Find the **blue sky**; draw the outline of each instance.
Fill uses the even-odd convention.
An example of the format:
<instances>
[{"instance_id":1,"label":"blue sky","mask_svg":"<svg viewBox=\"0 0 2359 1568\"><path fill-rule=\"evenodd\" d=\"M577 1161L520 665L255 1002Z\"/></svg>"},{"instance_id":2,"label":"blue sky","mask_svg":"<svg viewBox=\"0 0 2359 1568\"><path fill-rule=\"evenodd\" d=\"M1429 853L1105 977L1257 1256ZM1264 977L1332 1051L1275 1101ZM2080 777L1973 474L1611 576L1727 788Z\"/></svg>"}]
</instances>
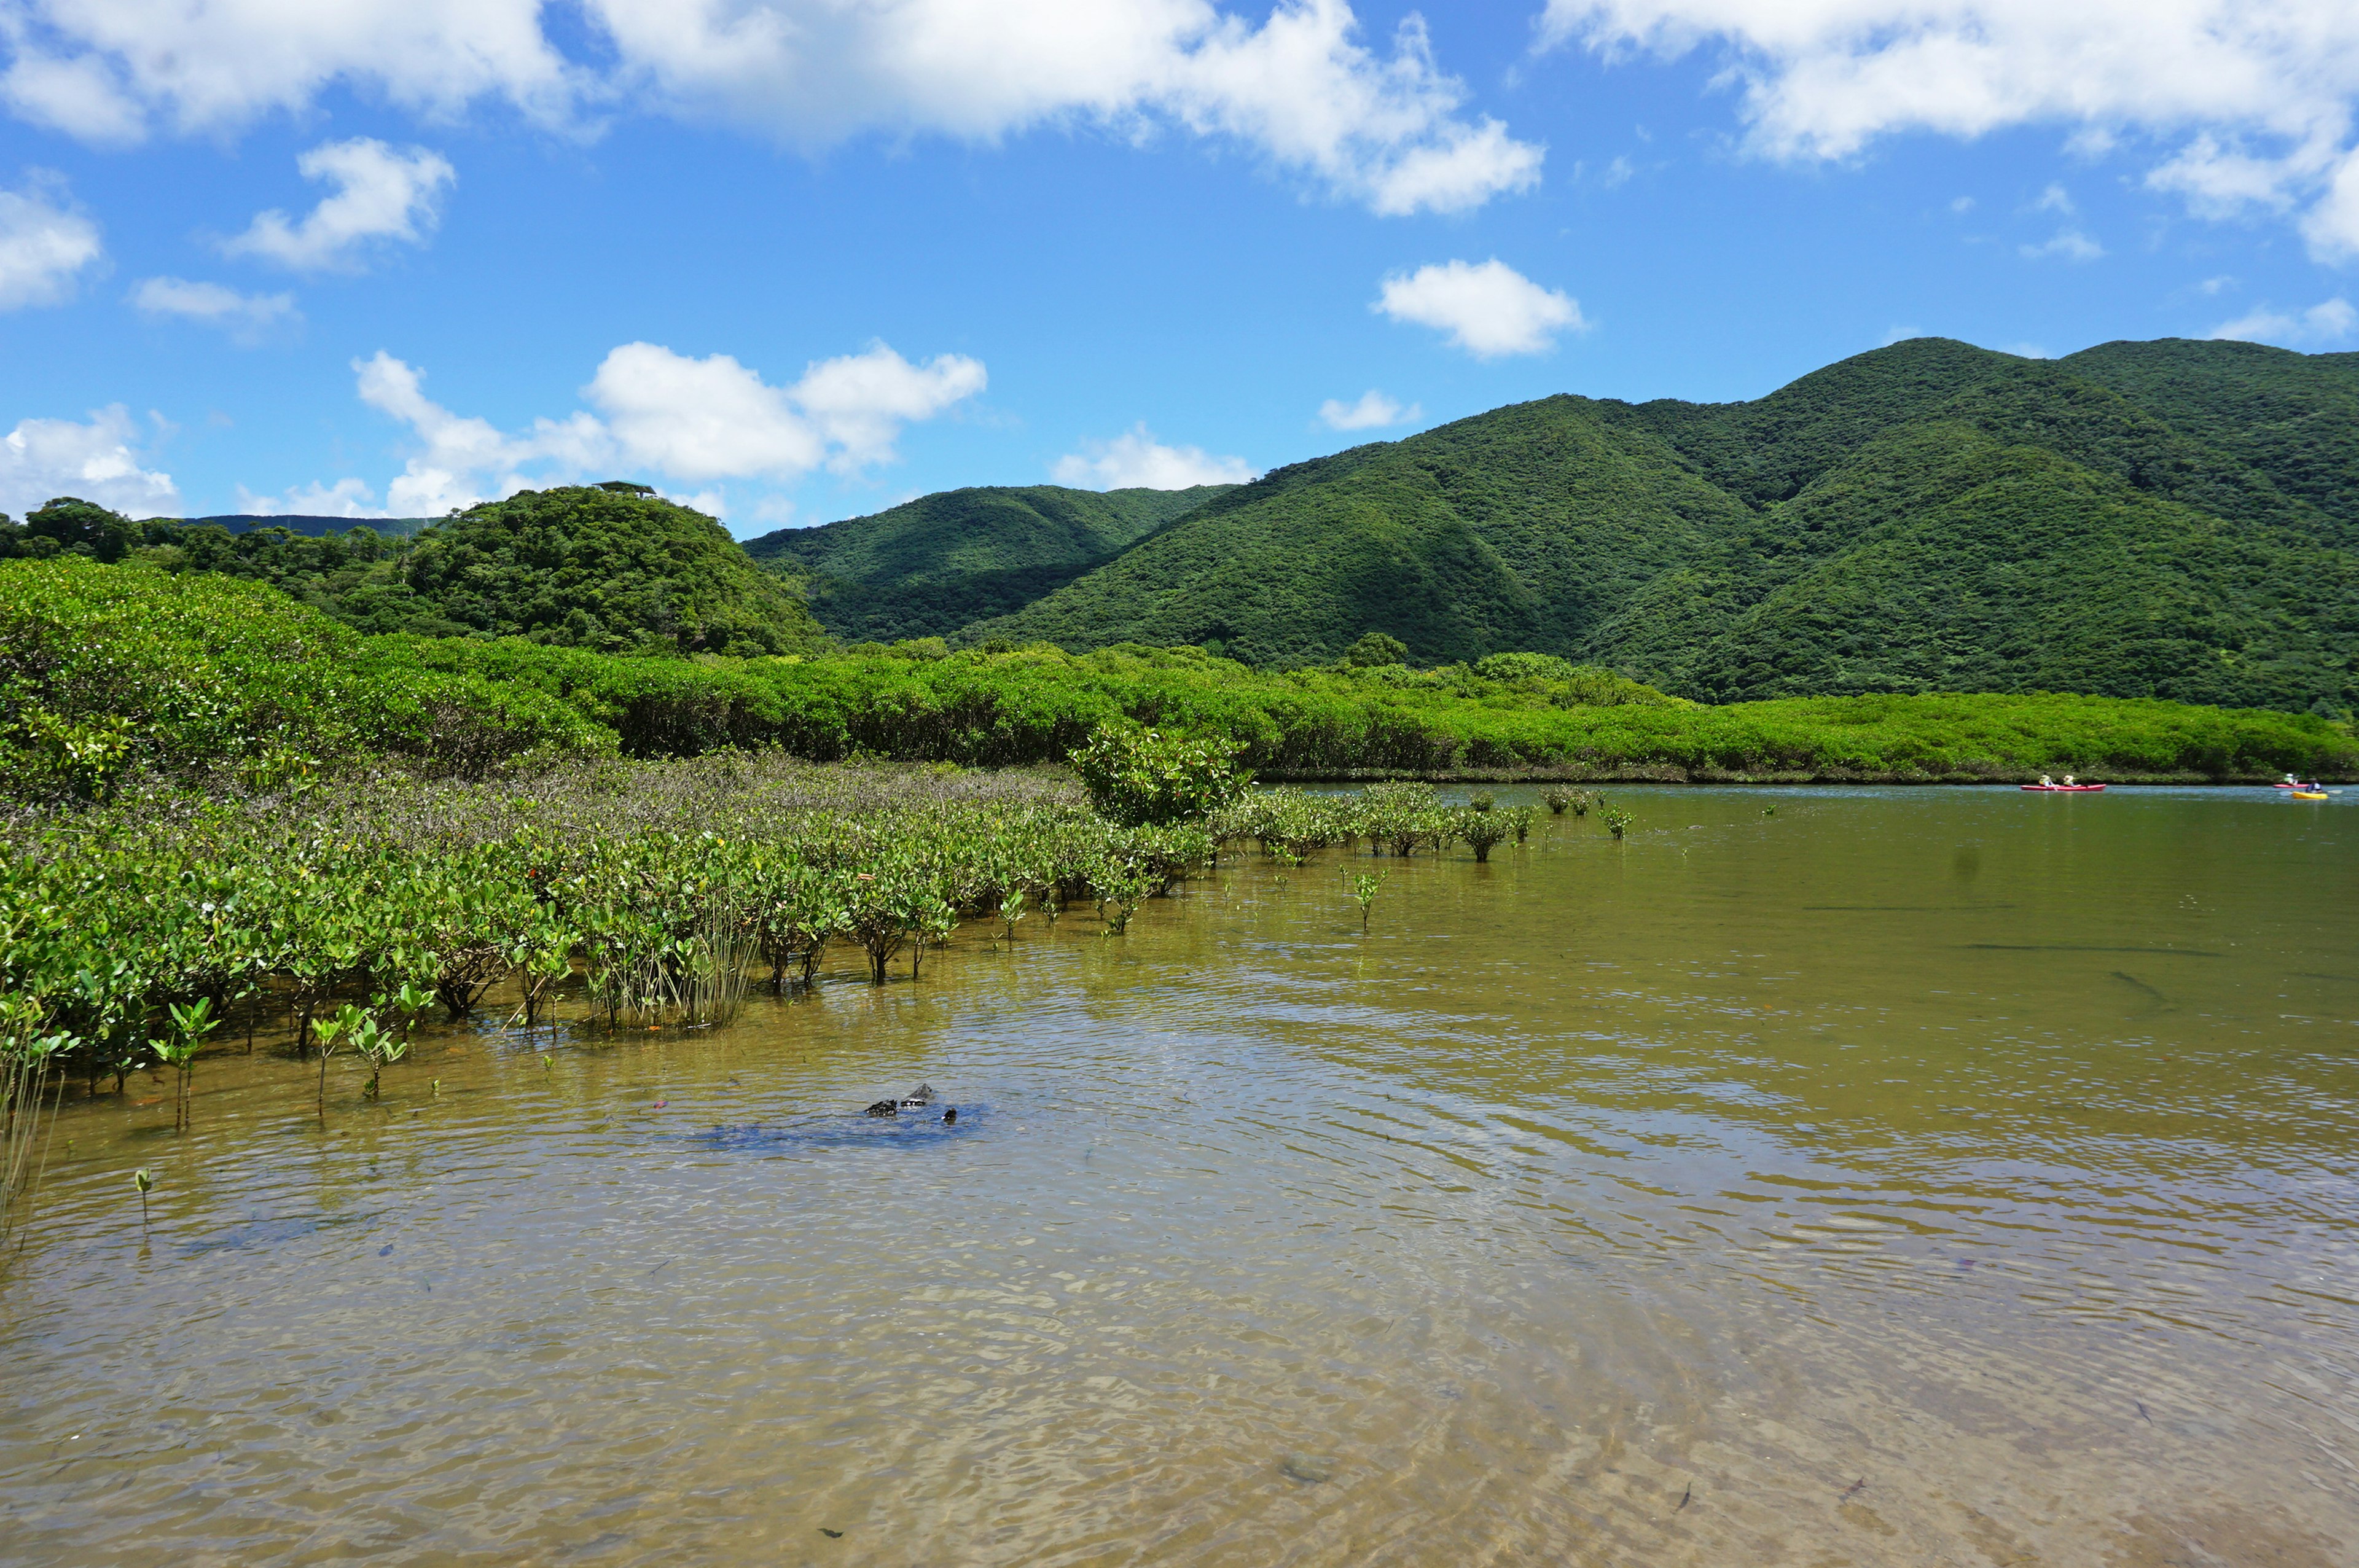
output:
<instances>
[{"instance_id":1,"label":"blue sky","mask_svg":"<svg viewBox=\"0 0 2359 1568\"><path fill-rule=\"evenodd\" d=\"M1431 10L1327 0L1217 7L1203 0L0 0L0 511L75 492L136 513L432 514L526 485L631 477L718 513L741 535L867 512L926 491L974 483L1175 484L1244 474L1548 393L1739 399L1897 337L1939 333L2025 353L2061 353L2110 339L2233 334L2312 351L2359 349L2359 6L2296 0L2265 8L2205 0L1533 0Z\"/></svg>"}]
</instances>

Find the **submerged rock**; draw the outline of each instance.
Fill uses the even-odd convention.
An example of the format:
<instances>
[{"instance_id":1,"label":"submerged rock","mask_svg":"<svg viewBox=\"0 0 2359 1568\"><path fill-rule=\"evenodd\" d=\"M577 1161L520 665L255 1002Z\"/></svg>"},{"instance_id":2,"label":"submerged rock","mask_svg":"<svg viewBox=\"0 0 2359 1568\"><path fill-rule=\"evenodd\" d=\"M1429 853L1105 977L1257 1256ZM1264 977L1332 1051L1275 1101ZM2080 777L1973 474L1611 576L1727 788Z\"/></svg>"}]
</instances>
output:
<instances>
[{"instance_id":1,"label":"submerged rock","mask_svg":"<svg viewBox=\"0 0 2359 1568\"><path fill-rule=\"evenodd\" d=\"M897 1116L898 1105L895 1099L886 1098L873 1103L866 1108L863 1114L869 1117L890 1118Z\"/></svg>"},{"instance_id":2,"label":"submerged rock","mask_svg":"<svg viewBox=\"0 0 2359 1568\"><path fill-rule=\"evenodd\" d=\"M1301 1453L1290 1453L1283 1456L1280 1465L1281 1472L1289 1478L1301 1483L1315 1485L1332 1481L1337 1468L1333 1460Z\"/></svg>"}]
</instances>

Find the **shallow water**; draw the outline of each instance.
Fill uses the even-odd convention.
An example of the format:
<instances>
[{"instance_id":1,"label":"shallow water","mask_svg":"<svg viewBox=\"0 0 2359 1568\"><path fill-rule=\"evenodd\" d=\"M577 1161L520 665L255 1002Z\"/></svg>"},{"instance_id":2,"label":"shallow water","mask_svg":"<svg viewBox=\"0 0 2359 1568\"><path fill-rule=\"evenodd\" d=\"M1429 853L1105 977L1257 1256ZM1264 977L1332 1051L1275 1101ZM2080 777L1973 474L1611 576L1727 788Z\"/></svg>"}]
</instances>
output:
<instances>
[{"instance_id":1,"label":"shallow water","mask_svg":"<svg viewBox=\"0 0 2359 1568\"><path fill-rule=\"evenodd\" d=\"M432 1035L371 1107L340 1076L322 1133L307 1069L265 1052L201 1065L191 1133L173 1135L168 1087L66 1107L25 1246L0 1275L0 1553L7 1562L204 1564L330 1561L789 1563L2343 1563L2359 1557L2359 812L2261 792L1616 790L1640 824L1624 845L1569 817L1478 868L1466 858L1234 864L1101 940L1093 918L962 930L918 982L869 988L848 961L810 999L755 1001L731 1030L570 1038L547 1058L494 1027ZM855 1114L924 1078L962 1111L958 1125ZM1344 876L1389 871L1364 936ZM130 1170L158 1176L146 1232Z\"/></svg>"}]
</instances>

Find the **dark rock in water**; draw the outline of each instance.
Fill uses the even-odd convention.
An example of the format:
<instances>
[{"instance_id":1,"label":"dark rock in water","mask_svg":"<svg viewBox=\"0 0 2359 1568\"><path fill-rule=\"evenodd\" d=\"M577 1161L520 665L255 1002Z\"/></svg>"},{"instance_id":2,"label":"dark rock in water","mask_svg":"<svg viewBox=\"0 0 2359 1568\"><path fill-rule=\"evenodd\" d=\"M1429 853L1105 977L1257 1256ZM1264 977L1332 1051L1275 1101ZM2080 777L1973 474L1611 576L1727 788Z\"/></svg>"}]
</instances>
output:
<instances>
[{"instance_id":1,"label":"dark rock in water","mask_svg":"<svg viewBox=\"0 0 2359 1568\"><path fill-rule=\"evenodd\" d=\"M902 1108L912 1109L922 1108L931 1104L935 1097L935 1092L929 1084L921 1083L907 1096L903 1097L899 1102Z\"/></svg>"},{"instance_id":2,"label":"dark rock in water","mask_svg":"<svg viewBox=\"0 0 2359 1568\"><path fill-rule=\"evenodd\" d=\"M897 1116L898 1108L897 1101L888 1098L874 1102L865 1108L864 1114L868 1117L884 1118L891 1118Z\"/></svg>"},{"instance_id":3,"label":"dark rock in water","mask_svg":"<svg viewBox=\"0 0 2359 1568\"><path fill-rule=\"evenodd\" d=\"M941 1119L945 1125L955 1124L958 1117L957 1109L953 1107L949 1108L945 1111Z\"/></svg>"},{"instance_id":4,"label":"dark rock in water","mask_svg":"<svg viewBox=\"0 0 2359 1568\"><path fill-rule=\"evenodd\" d=\"M1290 1479L1308 1485L1325 1484L1332 1479L1336 1467L1333 1460L1301 1453L1289 1453L1281 1459L1280 1471Z\"/></svg>"}]
</instances>

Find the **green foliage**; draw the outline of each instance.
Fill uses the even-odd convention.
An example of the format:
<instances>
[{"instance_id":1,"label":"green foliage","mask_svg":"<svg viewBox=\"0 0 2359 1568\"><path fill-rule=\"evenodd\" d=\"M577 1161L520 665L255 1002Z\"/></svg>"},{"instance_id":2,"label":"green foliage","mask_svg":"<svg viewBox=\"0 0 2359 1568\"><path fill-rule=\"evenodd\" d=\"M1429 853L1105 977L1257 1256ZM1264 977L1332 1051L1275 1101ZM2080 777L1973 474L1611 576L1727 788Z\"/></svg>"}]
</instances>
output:
<instances>
[{"instance_id":1,"label":"green foliage","mask_svg":"<svg viewBox=\"0 0 2359 1568\"><path fill-rule=\"evenodd\" d=\"M1211 645L1256 665L1325 663L1374 628L1425 661L1472 661L1490 678L1513 679L1493 658L1587 660L1714 702L1865 692L2084 692L2349 715L2359 692L2359 374L2349 355L2310 356L2230 343L2113 344L2051 363L1920 339L1843 361L1753 403L1711 406L1552 397L1283 470L1214 499L1037 603L960 635L1089 648L1127 641Z\"/></svg>"},{"instance_id":2,"label":"green foliage","mask_svg":"<svg viewBox=\"0 0 2359 1568\"><path fill-rule=\"evenodd\" d=\"M1357 669L1405 664L1408 651L1407 646L1397 639L1380 632L1369 632L1357 640L1344 652L1344 662Z\"/></svg>"},{"instance_id":3,"label":"green foliage","mask_svg":"<svg viewBox=\"0 0 2359 1568\"><path fill-rule=\"evenodd\" d=\"M527 492L469 510L420 535L403 565L402 586L440 616L480 633L608 651L770 654L813 649L824 640L793 589L753 566L716 521L634 487L592 486Z\"/></svg>"},{"instance_id":4,"label":"green foliage","mask_svg":"<svg viewBox=\"0 0 2359 1568\"><path fill-rule=\"evenodd\" d=\"M1125 827L1205 821L1245 790L1251 778L1235 769L1236 743L1211 738L1109 725L1071 756L1071 766L1089 792L1095 810Z\"/></svg>"},{"instance_id":5,"label":"green foliage","mask_svg":"<svg viewBox=\"0 0 2359 1568\"><path fill-rule=\"evenodd\" d=\"M1514 833L1515 820L1512 815L1471 807L1455 815L1452 825L1454 836L1471 848L1478 863L1487 862L1490 849Z\"/></svg>"},{"instance_id":6,"label":"green foliage","mask_svg":"<svg viewBox=\"0 0 2359 1568\"><path fill-rule=\"evenodd\" d=\"M16 530L0 530L0 557L77 555L108 562L135 561L171 573L215 574L266 583L357 631L446 636L517 636L550 644L641 654L725 653L750 655L814 650L827 640L791 586L755 566L715 521L633 485L612 482L520 493L459 513L407 538L382 535L365 526L315 536L276 526L234 532L216 524L162 519L136 522L71 497L50 503Z\"/></svg>"},{"instance_id":7,"label":"green foliage","mask_svg":"<svg viewBox=\"0 0 2359 1568\"><path fill-rule=\"evenodd\" d=\"M891 642L950 634L972 623L1015 611L1065 584L1233 486L1209 485L1177 491L1133 489L1099 492L1054 486L969 488L930 494L879 514L809 528L781 530L746 542L745 553L777 571L806 579L813 611L826 630L845 640Z\"/></svg>"},{"instance_id":8,"label":"green foliage","mask_svg":"<svg viewBox=\"0 0 2359 1568\"><path fill-rule=\"evenodd\" d=\"M597 750L612 742L575 712L533 690L383 659L376 646L262 586L201 574L175 576L144 566L112 567L65 557L0 562L0 775L16 796L99 799L145 770L186 776L227 770L259 786L298 782L332 764L383 754L434 765L477 768L538 750Z\"/></svg>"},{"instance_id":9,"label":"green foliage","mask_svg":"<svg viewBox=\"0 0 2359 1568\"><path fill-rule=\"evenodd\" d=\"M408 1051L416 1018L439 1000L455 1014L514 975L520 989L570 986L605 1022L714 1019L743 987L747 964L797 965L837 936L866 949L875 979L903 952L918 966L963 916L994 913L1012 883L1043 903L1094 898L1118 932L1138 904L1211 857L1213 843L1201 826L1121 827L1089 811L1070 784L917 771L824 770L769 756L638 765L606 761L495 785L353 779L323 784L295 801L267 795L213 801L168 795L0 819L11 874L0 881L0 1021L92 1085L158 1057L185 1071L212 1026L234 1005L294 1014L297 1038L317 1047L321 1109L335 1059L358 1057L370 1098Z\"/></svg>"}]
</instances>

